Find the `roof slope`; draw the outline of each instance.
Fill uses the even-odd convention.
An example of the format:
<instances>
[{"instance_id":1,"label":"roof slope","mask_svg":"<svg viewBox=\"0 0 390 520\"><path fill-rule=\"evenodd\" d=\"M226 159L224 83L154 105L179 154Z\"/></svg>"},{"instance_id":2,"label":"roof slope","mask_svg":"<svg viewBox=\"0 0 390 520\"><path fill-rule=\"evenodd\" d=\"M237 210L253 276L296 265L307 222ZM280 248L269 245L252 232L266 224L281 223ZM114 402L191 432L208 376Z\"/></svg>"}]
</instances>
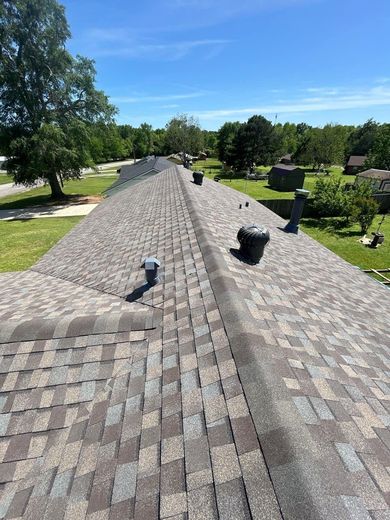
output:
<instances>
[{"instance_id":1,"label":"roof slope","mask_svg":"<svg viewBox=\"0 0 390 520\"><path fill-rule=\"evenodd\" d=\"M122 166L120 170L120 178L112 184L105 192L106 195L110 196L137 183L157 174L162 171L172 167L172 162L162 157L152 156L148 156L135 163L136 164Z\"/></svg>"},{"instance_id":2,"label":"roof slope","mask_svg":"<svg viewBox=\"0 0 390 520\"><path fill-rule=\"evenodd\" d=\"M372 179L386 180L390 179L390 171L377 169L369 169L364 171L357 174L357 177L374 178Z\"/></svg>"},{"instance_id":3,"label":"roof slope","mask_svg":"<svg viewBox=\"0 0 390 520\"><path fill-rule=\"evenodd\" d=\"M2 508L9 518L183 518L270 519L316 519L385 518L389 513L389 370L389 291L303 234L289 235L280 230L283 220L253 200L245 209L246 196L206 179L202 188L191 182L191 172L175 167L103 202L28 273L0 276L0 284L11 289L0 297L0 313L7 318L7 331L1 340L3 405L1 439ZM251 222L268 225L272 239L259 266L242 264L229 250L237 246L236 235L240 225ZM141 258L152 253L162 261L162 282L130 304L121 299L142 285ZM40 321L47 310L50 320L59 320L56 325ZM38 335L32 322L39 319Z\"/></svg>"},{"instance_id":4,"label":"roof slope","mask_svg":"<svg viewBox=\"0 0 390 520\"><path fill-rule=\"evenodd\" d=\"M347 162L347 166L363 166L366 160L367 160L367 156L351 155L348 160Z\"/></svg>"},{"instance_id":5,"label":"roof slope","mask_svg":"<svg viewBox=\"0 0 390 520\"><path fill-rule=\"evenodd\" d=\"M291 164L278 163L271 168L271 171L279 171L283 173L285 173L293 171L301 171L301 167L300 169L298 166Z\"/></svg>"}]
</instances>

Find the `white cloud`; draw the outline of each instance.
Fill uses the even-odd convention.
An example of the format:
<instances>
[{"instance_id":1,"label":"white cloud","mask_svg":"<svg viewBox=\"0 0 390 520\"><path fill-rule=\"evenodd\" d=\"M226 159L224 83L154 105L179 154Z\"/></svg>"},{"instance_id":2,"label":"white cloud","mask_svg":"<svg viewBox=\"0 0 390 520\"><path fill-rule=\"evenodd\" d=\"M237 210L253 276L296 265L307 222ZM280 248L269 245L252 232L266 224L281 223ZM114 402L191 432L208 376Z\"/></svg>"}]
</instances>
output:
<instances>
[{"instance_id":1,"label":"white cloud","mask_svg":"<svg viewBox=\"0 0 390 520\"><path fill-rule=\"evenodd\" d=\"M179 100L184 100L198 98L207 94L203 91L196 91L196 92L181 94L162 95L156 96L149 95L131 96L121 96L111 97L110 101L114 103L121 103L132 104L150 102L159 102ZM172 107L178 106L177 104Z\"/></svg>"},{"instance_id":2,"label":"white cloud","mask_svg":"<svg viewBox=\"0 0 390 520\"><path fill-rule=\"evenodd\" d=\"M165 42L149 38L144 35L137 34L133 31L121 28L109 29L103 29L95 28L87 32L86 40L90 42L91 47L90 51L94 56L101 57L116 57L140 59L155 59L173 61L181 59L185 57L195 50L204 48L206 52L206 57L214 56L220 53L227 44L231 43L231 40L210 38L206 39L182 40Z\"/></svg>"},{"instance_id":3,"label":"white cloud","mask_svg":"<svg viewBox=\"0 0 390 520\"><path fill-rule=\"evenodd\" d=\"M338 92L343 92L342 94L313 97L314 98L299 98L288 102L243 108L231 108L215 110L201 111L196 114L200 119L207 120L217 120L229 117L241 117L245 118L255 114L284 114L303 113L366 108L377 106L385 106L390 105L390 89L383 86L379 86L371 88L347 92L347 89L337 89Z\"/></svg>"}]
</instances>

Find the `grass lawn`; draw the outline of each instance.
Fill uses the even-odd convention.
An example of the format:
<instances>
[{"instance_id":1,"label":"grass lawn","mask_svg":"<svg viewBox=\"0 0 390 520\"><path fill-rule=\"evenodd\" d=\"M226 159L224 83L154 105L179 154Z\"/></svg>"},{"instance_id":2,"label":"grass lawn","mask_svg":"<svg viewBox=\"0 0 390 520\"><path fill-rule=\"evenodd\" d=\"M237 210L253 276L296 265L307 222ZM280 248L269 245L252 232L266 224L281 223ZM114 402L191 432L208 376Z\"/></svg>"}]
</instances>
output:
<instances>
[{"instance_id":1,"label":"grass lawn","mask_svg":"<svg viewBox=\"0 0 390 520\"><path fill-rule=\"evenodd\" d=\"M360 230L360 226L356 224L348 228L337 229L337 223L339 219L332 218L312 219L302 219L301 224L302 230L332 251L350 263L364 269L372 268L377 269L390 268L390 216L387 216L381 227L381 231L385 236L385 240L383 244L376 249L370 249L357 241L362 235ZM379 222L383 216L378 215L366 236L371 236L371 232L376 230Z\"/></svg>"},{"instance_id":2,"label":"grass lawn","mask_svg":"<svg viewBox=\"0 0 390 520\"><path fill-rule=\"evenodd\" d=\"M13 178L5 173L1 172L0 175L0 185L2 184L6 184L13 183Z\"/></svg>"},{"instance_id":3,"label":"grass lawn","mask_svg":"<svg viewBox=\"0 0 390 520\"><path fill-rule=\"evenodd\" d=\"M44 187L35 188L29 191L1 198L0 201L0 209L14 209L25 208L33 206L37 206L45 205L52 202L50 199L50 186L42 186ZM80 180L72 180L65 183L63 191L68 195L94 196L99 195L115 181L115 178L110 176L106 176L102 175L98 177L90 177Z\"/></svg>"},{"instance_id":4,"label":"grass lawn","mask_svg":"<svg viewBox=\"0 0 390 520\"><path fill-rule=\"evenodd\" d=\"M0 242L2 246L0 249L0 272L15 271L19 271L24 270L30 267L59 240L75 226L84 217L68 217L64 218L48 218L24 220L6 221L0 221Z\"/></svg>"},{"instance_id":5,"label":"grass lawn","mask_svg":"<svg viewBox=\"0 0 390 520\"><path fill-rule=\"evenodd\" d=\"M221 162L217 159L211 158L204 161L199 161L193 164L193 169L204 171L206 177L212 179L217 175L221 177L221 183L225 184L258 200L273 199L294 199L294 192L282 192L271 189L268 185L268 181L263 181L247 180L239 177L231 178L221 170ZM304 188L312 192L314 188L316 180L318 176L312 173L309 168L302 167L306 172ZM333 167L328 169L332 175L341 175L343 182L354 182L355 175L343 175L341 167ZM255 169L260 173L267 173L271 169L271 165L266 167L262 166Z\"/></svg>"}]
</instances>

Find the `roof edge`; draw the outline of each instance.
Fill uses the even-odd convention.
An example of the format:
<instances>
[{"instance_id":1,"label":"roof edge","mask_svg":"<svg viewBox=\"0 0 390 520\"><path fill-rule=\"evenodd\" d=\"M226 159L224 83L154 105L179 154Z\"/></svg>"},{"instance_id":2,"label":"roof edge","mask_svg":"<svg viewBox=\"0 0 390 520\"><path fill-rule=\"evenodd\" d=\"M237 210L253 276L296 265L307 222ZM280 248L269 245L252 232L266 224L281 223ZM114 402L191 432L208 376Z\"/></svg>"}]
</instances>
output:
<instances>
[{"instance_id":1,"label":"roof edge","mask_svg":"<svg viewBox=\"0 0 390 520\"><path fill-rule=\"evenodd\" d=\"M183 167L177 167L185 201L188 209L212 288L232 351L239 375L255 426L259 441L278 503L283 515L292 519L325 520L349 518L339 498L331 495L329 474L324 467L324 461L308 432L295 407L281 377L277 375L276 360L273 356L272 348L264 344L254 349L254 345L259 344L258 325L247 307L242 293L235 281L229 274L229 268L218 247L212 240L212 236L186 186L186 179L182 176ZM273 450L289 454L288 463L277 466L270 466L265 441L272 438ZM319 468L315 473L312 468Z\"/></svg>"}]
</instances>

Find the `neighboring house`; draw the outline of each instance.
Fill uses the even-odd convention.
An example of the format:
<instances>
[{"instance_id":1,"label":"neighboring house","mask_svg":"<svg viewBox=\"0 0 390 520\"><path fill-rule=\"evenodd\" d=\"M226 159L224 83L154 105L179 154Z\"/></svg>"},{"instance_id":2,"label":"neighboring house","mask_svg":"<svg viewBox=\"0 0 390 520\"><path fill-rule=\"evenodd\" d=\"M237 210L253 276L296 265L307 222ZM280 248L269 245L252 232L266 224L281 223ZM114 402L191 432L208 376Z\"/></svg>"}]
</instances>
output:
<instances>
[{"instance_id":1,"label":"neighboring house","mask_svg":"<svg viewBox=\"0 0 390 520\"><path fill-rule=\"evenodd\" d=\"M282 164L289 165L293 165L292 154L287 154L282 157L281 156L280 163Z\"/></svg>"},{"instance_id":2,"label":"neighboring house","mask_svg":"<svg viewBox=\"0 0 390 520\"><path fill-rule=\"evenodd\" d=\"M373 169L369 169L364 171L357 174L356 178L355 183L359 183L365 181L371 181L372 185L375 192L390 192L390 171L385 170Z\"/></svg>"},{"instance_id":3,"label":"neighboring house","mask_svg":"<svg viewBox=\"0 0 390 520\"><path fill-rule=\"evenodd\" d=\"M351 155L348 160L345 167L344 172L344 174L356 174L364 169L364 165L366 160L367 160L367 156L365 156Z\"/></svg>"},{"instance_id":4,"label":"neighboring house","mask_svg":"<svg viewBox=\"0 0 390 520\"><path fill-rule=\"evenodd\" d=\"M304 183L305 177L305 172L300 168L294 165L288 165L279 163L272 167L268 175L268 182L270 187L277 190L284 191L293 191L296 189L302 188Z\"/></svg>"},{"instance_id":5,"label":"neighboring house","mask_svg":"<svg viewBox=\"0 0 390 520\"><path fill-rule=\"evenodd\" d=\"M105 196L110 196L129 187L157 174L166 169L172 167L172 162L162 157L152 156L148 156L136 162L135 164L122 166L119 171L120 175L117 181L114 182L104 193Z\"/></svg>"},{"instance_id":6,"label":"neighboring house","mask_svg":"<svg viewBox=\"0 0 390 520\"><path fill-rule=\"evenodd\" d=\"M390 446L389 413L390 291L306 235L283 233L284 220L246 195L205 178L202 186L194 185L192 172L176 165L107 198L26 272L0 273L0 518L31 520L384 520L389 518L389 488ZM237 233L243 224L266 225L272 238L259 265L248 264L236 254ZM156 256L161 263L159 284L146 286L142 259Z\"/></svg>"}]
</instances>

